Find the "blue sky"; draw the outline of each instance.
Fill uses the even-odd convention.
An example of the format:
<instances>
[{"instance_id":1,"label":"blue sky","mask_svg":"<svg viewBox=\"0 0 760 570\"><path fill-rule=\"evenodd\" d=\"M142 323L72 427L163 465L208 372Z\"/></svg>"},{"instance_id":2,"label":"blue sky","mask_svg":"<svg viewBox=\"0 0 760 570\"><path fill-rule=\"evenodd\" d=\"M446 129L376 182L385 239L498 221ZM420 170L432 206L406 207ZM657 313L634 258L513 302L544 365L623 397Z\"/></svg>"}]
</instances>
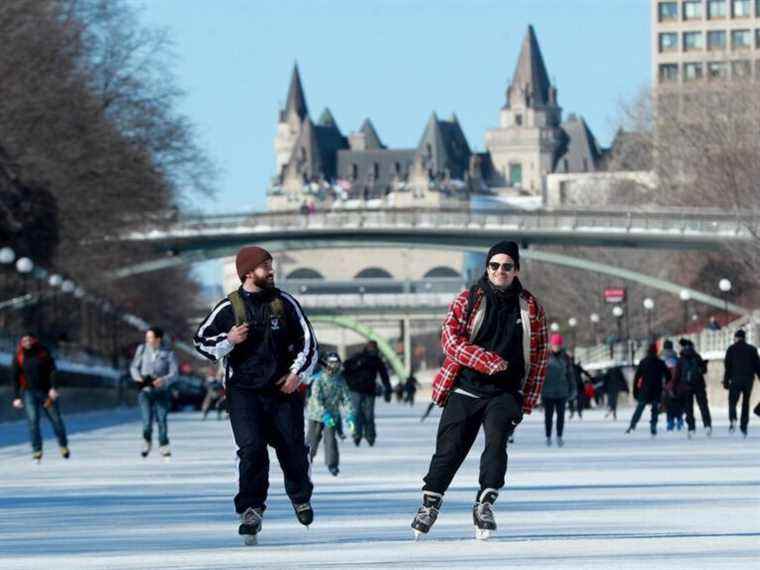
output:
<instances>
[{"instance_id":1,"label":"blue sky","mask_svg":"<svg viewBox=\"0 0 760 570\"><path fill-rule=\"evenodd\" d=\"M310 1L182 0L151 0L143 3L143 22L149 26L167 28L175 43L177 81L186 92L181 109L197 125L201 144L221 169L214 201L196 200L193 207L216 212L265 209L265 189L274 171L273 140L279 106L284 102L294 60L298 60L310 113L315 120L328 105L345 135L358 128L364 117L371 117L384 143L393 147L415 147L433 110L444 118L456 111L472 149L482 149L485 130L498 125L498 116L528 23L534 26L551 79L556 84L565 116L572 111L584 116L602 144L608 144L613 135L621 101L631 98L650 81L649 0L314 0Z\"/></svg>"}]
</instances>

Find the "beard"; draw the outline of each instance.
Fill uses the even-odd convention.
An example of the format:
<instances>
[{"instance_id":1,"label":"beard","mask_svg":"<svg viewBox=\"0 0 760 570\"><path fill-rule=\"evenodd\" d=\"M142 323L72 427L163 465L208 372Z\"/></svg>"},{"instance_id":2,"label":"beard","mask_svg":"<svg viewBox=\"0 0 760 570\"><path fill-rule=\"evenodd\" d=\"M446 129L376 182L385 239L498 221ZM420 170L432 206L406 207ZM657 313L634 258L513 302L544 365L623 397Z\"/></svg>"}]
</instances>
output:
<instances>
[{"instance_id":1,"label":"beard","mask_svg":"<svg viewBox=\"0 0 760 570\"><path fill-rule=\"evenodd\" d=\"M260 289L267 289L274 288L275 283L274 282L274 276L268 276L260 278L254 275L253 278L254 285Z\"/></svg>"}]
</instances>

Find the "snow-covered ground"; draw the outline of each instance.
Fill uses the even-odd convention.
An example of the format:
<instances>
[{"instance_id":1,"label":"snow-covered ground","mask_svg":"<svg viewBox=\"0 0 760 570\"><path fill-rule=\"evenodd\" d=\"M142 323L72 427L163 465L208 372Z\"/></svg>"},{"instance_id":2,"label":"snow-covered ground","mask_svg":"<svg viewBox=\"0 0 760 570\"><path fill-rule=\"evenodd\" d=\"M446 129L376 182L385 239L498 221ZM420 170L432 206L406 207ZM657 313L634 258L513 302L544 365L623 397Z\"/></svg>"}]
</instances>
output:
<instances>
[{"instance_id":1,"label":"snow-covered ground","mask_svg":"<svg viewBox=\"0 0 760 570\"><path fill-rule=\"evenodd\" d=\"M174 458L167 465L156 456L140 459L140 424L122 410L113 421L103 414L70 418L72 459L64 461L58 455L54 440L46 439L46 455L41 465L32 464L27 442L17 443L22 424L0 426L0 569L51 569L352 568L679 568L760 568L760 426L754 417L749 440L727 434L725 411L718 411L714 437L687 441L684 433L664 433L651 440L645 423L631 436L624 435L625 421L608 422L596 410L566 425L564 449L544 446L542 415L534 414L517 430L517 442L510 447L509 483L497 503L498 534L487 543L474 541L470 510L476 489L480 442L449 489L438 524L423 542L414 543L409 525L419 502L421 481L432 452L438 412L423 425L418 421L424 402L411 409L379 404L379 440L374 448L342 443L341 475L335 479L326 472L320 452L314 466L316 521L308 531L297 523L283 489L281 474L273 457L269 505L258 547L241 547L231 501L236 485L233 442L228 424L191 413L170 415Z\"/></svg>"}]
</instances>

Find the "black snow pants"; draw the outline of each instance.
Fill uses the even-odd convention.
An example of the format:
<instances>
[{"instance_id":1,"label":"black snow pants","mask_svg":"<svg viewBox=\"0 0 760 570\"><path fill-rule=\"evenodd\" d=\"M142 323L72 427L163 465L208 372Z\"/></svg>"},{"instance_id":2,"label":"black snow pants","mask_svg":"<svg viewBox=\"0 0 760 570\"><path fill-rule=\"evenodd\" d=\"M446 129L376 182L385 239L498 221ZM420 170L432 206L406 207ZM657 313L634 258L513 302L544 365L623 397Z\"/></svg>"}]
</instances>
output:
<instances>
[{"instance_id":1,"label":"black snow pants","mask_svg":"<svg viewBox=\"0 0 760 570\"><path fill-rule=\"evenodd\" d=\"M481 455L479 484L481 491L490 488L498 490L504 486L507 467L507 440L514 428L515 423L521 416L521 407L513 395L506 393L488 398L476 398L454 392L449 397L441 416L437 434L436 449L424 480L423 490L436 492L441 494L445 493L459 468L469 452L482 426L485 434L485 447Z\"/></svg>"},{"instance_id":2,"label":"black snow pants","mask_svg":"<svg viewBox=\"0 0 760 570\"><path fill-rule=\"evenodd\" d=\"M703 425L706 428L711 427L711 416L705 387L696 387L687 393L685 407L686 420L689 431L695 431L695 425L694 406L695 398L701 414Z\"/></svg>"},{"instance_id":3,"label":"black snow pants","mask_svg":"<svg viewBox=\"0 0 760 570\"><path fill-rule=\"evenodd\" d=\"M740 396L742 400L740 422L740 430L745 433L748 427L750 399L753 385L751 383L746 386L736 386L732 385L729 390L729 418L731 422L736 422L737 418L737 413L736 409Z\"/></svg>"},{"instance_id":4,"label":"black snow pants","mask_svg":"<svg viewBox=\"0 0 760 570\"><path fill-rule=\"evenodd\" d=\"M269 482L269 461L268 446L273 447L283 472L286 493L295 505L310 501L313 488L309 475L308 449L305 444L304 425L304 402L301 394L263 393L232 387L227 393L227 404L239 461L239 491L234 500L236 511L242 514L248 507L265 507Z\"/></svg>"}]
</instances>

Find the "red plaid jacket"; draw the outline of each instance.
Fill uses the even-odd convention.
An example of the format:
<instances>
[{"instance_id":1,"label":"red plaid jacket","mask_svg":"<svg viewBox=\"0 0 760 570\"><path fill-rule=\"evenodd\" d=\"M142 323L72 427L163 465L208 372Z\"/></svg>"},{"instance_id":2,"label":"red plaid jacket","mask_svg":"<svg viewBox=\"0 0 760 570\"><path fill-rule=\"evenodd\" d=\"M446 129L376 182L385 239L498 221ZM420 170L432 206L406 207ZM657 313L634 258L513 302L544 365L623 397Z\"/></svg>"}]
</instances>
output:
<instances>
[{"instance_id":1,"label":"red plaid jacket","mask_svg":"<svg viewBox=\"0 0 760 570\"><path fill-rule=\"evenodd\" d=\"M453 300L442 328L442 347L445 357L444 363L434 379L433 384L432 400L439 406L444 406L462 368L467 367L484 374L490 374L504 361L500 356L472 343L473 329L482 322L484 293L481 291L476 300L468 323L464 323L465 315L469 297L469 291L463 291ZM547 368L549 354L547 329L544 311L533 295L524 289L520 294L520 305L523 321L528 317L529 339L524 338L523 346L525 354L526 372L521 388L523 398L522 409L524 414L530 414L537 403L540 396Z\"/></svg>"}]
</instances>

